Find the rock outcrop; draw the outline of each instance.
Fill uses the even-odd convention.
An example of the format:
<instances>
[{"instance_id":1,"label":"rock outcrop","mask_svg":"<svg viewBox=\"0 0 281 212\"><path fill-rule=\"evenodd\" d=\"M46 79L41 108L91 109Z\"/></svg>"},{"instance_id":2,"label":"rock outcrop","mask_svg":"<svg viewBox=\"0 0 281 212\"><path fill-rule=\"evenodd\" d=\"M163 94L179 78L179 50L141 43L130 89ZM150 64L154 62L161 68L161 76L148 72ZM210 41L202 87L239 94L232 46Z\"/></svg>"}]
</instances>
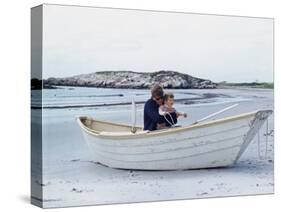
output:
<instances>
[{"instance_id":1,"label":"rock outcrop","mask_svg":"<svg viewBox=\"0 0 281 212\"><path fill-rule=\"evenodd\" d=\"M147 72L120 71L103 71L87 74L83 74L70 77L60 78L49 78L43 81L43 84L57 86L85 86L90 87L113 88L126 88L141 89L150 88L154 84L159 83L163 88L184 89L193 88L193 89L216 88L217 84L212 82L213 81L198 78L185 74L173 71L161 71L149 73Z\"/></svg>"}]
</instances>

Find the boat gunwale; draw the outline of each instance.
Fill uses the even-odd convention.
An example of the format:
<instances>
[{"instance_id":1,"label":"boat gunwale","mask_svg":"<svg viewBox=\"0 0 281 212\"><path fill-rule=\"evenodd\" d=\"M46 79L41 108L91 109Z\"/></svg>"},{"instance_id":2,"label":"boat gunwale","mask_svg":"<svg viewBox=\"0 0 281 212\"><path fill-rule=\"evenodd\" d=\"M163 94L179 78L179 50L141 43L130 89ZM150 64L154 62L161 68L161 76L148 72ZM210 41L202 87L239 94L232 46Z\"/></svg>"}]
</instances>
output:
<instances>
[{"instance_id":1,"label":"boat gunwale","mask_svg":"<svg viewBox=\"0 0 281 212\"><path fill-rule=\"evenodd\" d=\"M141 131L140 133L136 133L126 132L121 134L119 133L114 134L114 133L106 131L101 131L99 132L88 127L81 121L82 117L84 119L89 119L97 122L111 125L120 126L131 128L133 126L123 124L115 123L107 121L99 120L87 116L83 116L77 117L77 121L81 128L86 132L91 135L97 136L97 137L113 139L118 139L122 138L128 140L126 139L135 138L143 138L147 136L149 137L156 136L161 136L163 135L176 133L193 129L206 127L223 123L237 120L253 116L255 116L257 112L261 111L260 110L256 110L256 111L241 114L215 120L196 124L192 125L170 128L162 130L148 131ZM141 127L136 127L141 129L143 128Z\"/></svg>"}]
</instances>

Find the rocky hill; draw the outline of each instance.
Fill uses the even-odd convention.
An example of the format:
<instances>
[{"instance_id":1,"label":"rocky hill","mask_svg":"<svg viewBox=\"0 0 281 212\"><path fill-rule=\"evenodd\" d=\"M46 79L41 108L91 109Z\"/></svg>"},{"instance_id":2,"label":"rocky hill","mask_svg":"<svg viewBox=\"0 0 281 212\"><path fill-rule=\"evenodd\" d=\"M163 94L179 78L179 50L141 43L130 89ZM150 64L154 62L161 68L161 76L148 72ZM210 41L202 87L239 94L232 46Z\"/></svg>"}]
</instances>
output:
<instances>
[{"instance_id":1,"label":"rocky hill","mask_svg":"<svg viewBox=\"0 0 281 212\"><path fill-rule=\"evenodd\" d=\"M189 75L173 71L161 71L149 73L147 72L120 71L103 71L87 74L83 74L70 77L60 78L49 78L43 81L43 86L84 86L91 87L114 88L135 88L133 89L150 88L154 84L158 83L163 86L163 88L185 89L192 88L198 89L209 88L216 88L217 84L205 79L196 78Z\"/></svg>"}]
</instances>

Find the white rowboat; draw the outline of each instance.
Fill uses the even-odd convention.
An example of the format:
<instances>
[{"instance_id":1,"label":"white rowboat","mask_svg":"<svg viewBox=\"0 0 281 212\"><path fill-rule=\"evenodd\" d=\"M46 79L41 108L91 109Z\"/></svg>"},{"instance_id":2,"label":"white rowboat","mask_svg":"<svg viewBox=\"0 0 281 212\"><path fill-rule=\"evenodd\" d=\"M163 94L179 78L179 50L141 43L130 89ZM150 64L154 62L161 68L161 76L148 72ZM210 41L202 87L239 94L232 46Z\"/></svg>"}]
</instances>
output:
<instances>
[{"instance_id":1,"label":"white rowboat","mask_svg":"<svg viewBox=\"0 0 281 212\"><path fill-rule=\"evenodd\" d=\"M152 131L145 131L140 127L136 127L136 133L131 132L132 126L97 120L89 117L78 117L77 121L81 128L85 139L89 147L92 151L93 161L114 168L141 170L168 170L191 169L218 167L224 167L233 165L240 157L268 117L272 114L272 110L261 110L252 112L213 121L206 122L188 126L176 127L162 130Z\"/></svg>"}]
</instances>

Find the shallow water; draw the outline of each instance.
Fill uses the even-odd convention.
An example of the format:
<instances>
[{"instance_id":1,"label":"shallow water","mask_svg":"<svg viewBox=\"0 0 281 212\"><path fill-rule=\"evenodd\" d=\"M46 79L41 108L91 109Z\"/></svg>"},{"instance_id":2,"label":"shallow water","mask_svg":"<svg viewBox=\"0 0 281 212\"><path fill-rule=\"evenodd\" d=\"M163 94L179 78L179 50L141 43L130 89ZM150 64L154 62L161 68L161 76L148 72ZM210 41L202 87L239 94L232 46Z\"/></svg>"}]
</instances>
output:
<instances>
[{"instance_id":1,"label":"shallow water","mask_svg":"<svg viewBox=\"0 0 281 212\"><path fill-rule=\"evenodd\" d=\"M150 90L132 89L118 89L102 88L80 87L62 87L62 86L57 89L43 89L42 94L43 101L42 104L45 109L83 108L103 106L126 104L130 104L133 100L138 103L143 103L150 98ZM218 90L194 90L196 89L182 90L181 89L171 90L168 89L165 91L174 93L176 101L180 101L186 103L184 104L205 103L208 99L208 102L227 102L236 101L242 97L236 96L228 95L226 90L220 90L220 93L215 92ZM32 90L32 107L35 109L41 106L41 102L40 91L36 90Z\"/></svg>"}]
</instances>

